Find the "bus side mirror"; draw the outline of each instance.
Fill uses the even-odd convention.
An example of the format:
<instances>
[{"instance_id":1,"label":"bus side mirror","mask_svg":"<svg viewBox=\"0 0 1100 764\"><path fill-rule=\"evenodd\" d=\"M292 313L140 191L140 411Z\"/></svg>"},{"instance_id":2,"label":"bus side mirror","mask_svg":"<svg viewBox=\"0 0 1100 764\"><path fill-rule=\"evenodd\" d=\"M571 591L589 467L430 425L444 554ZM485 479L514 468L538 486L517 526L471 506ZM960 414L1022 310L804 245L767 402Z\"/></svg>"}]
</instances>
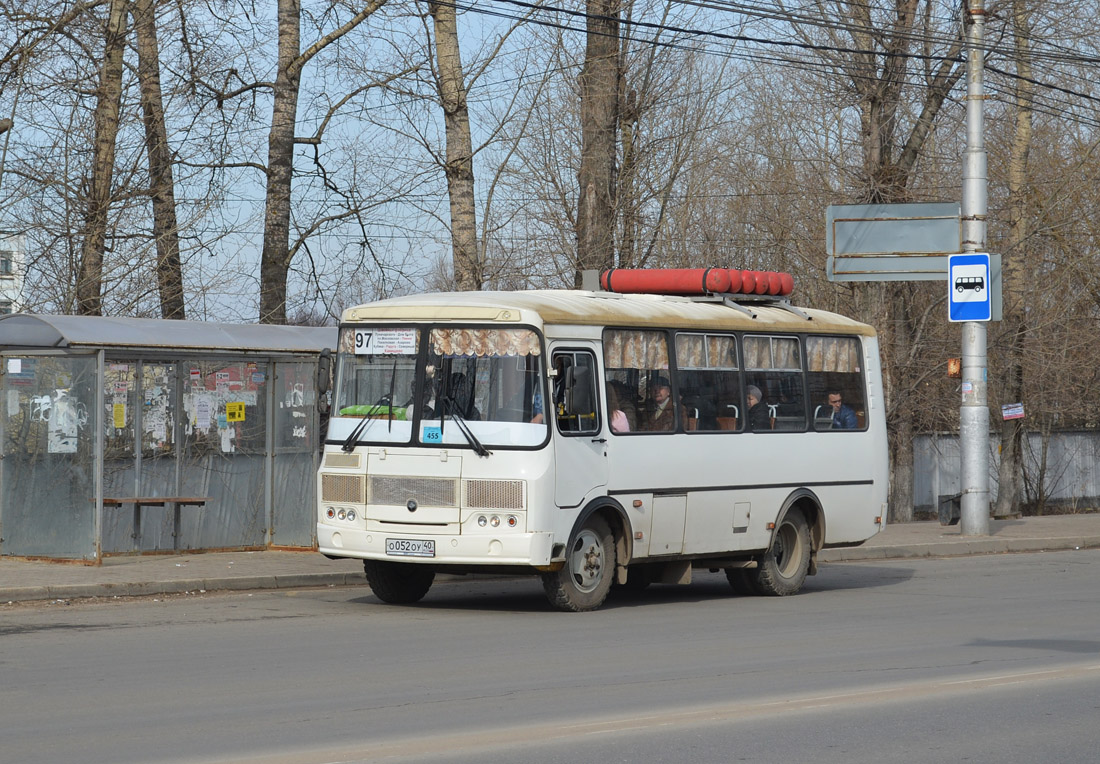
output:
<instances>
[{"instance_id":1,"label":"bus side mirror","mask_svg":"<svg viewBox=\"0 0 1100 764\"><path fill-rule=\"evenodd\" d=\"M328 394L331 388L332 364L332 350L325 347L321 352L318 359L315 384L317 395L317 407L319 412L323 414L328 412L329 407Z\"/></svg>"}]
</instances>

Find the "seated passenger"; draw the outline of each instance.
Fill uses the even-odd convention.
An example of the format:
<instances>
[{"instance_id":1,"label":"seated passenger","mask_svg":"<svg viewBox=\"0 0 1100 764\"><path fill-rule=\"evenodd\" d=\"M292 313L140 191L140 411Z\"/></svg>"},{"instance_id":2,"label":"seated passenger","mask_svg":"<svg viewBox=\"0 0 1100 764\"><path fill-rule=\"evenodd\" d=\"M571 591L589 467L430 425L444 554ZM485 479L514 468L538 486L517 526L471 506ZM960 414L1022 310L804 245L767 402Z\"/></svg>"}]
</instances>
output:
<instances>
[{"instance_id":1,"label":"seated passenger","mask_svg":"<svg viewBox=\"0 0 1100 764\"><path fill-rule=\"evenodd\" d=\"M640 428L649 431L672 431L675 426L675 415L674 408L671 402L671 391L670 384L667 378L663 376L658 376L655 381L653 388L652 396L645 421Z\"/></svg>"},{"instance_id":2,"label":"seated passenger","mask_svg":"<svg viewBox=\"0 0 1100 764\"><path fill-rule=\"evenodd\" d=\"M831 429L858 429L858 419L853 409L843 403L842 394L838 391L830 391L827 395L827 403L831 412Z\"/></svg>"},{"instance_id":3,"label":"seated passenger","mask_svg":"<svg viewBox=\"0 0 1100 764\"><path fill-rule=\"evenodd\" d=\"M607 386L607 395L609 415L609 425L611 430L616 433L629 432L631 428L629 420L623 408L623 404L620 398L617 385L613 382L609 382Z\"/></svg>"},{"instance_id":4,"label":"seated passenger","mask_svg":"<svg viewBox=\"0 0 1100 764\"><path fill-rule=\"evenodd\" d=\"M746 415L747 430L769 430L771 426L771 420L768 408L763 402L760 388L754 385L749 385L746 390L746 400L748 407Z\"/></svg>"}]
</instances>

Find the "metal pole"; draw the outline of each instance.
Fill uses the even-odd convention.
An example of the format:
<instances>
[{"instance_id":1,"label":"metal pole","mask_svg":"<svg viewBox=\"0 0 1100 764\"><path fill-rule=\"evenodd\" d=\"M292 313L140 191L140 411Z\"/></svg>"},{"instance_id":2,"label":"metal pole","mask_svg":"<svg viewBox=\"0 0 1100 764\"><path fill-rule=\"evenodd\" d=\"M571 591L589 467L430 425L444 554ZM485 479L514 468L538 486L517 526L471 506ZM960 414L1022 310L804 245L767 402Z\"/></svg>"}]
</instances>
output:
<instances>
[{"instance_id":1,"label":"metal pole","mask_svg":"<svg viewBox=\"0 0 1100 764\"><path fill-rule=\"evenodd\" d=\"M967 322L962 325L962 396L960 412L961 498L960 530L963 536L989 535L989 413L987 397L987 326L981 322ZM984 146L984 103L983 80L984 56L984 0L968 0L967 22L967 140L961 206L964 252L983 252L986 246L987 208L987 158Z\"/></svg>"}]
</instances>

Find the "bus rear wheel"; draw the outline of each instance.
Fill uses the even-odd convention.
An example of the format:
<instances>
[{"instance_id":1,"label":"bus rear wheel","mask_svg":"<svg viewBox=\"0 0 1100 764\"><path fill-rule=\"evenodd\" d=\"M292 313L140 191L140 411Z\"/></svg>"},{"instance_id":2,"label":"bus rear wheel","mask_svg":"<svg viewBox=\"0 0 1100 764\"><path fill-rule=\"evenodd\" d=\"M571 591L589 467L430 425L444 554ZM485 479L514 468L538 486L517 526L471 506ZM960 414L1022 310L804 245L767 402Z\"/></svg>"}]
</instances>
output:
<instances>
[{"instance_id":1,"label":"bus rear wheel","mask_svg":"<svg viewBox=\"0 0 1100 764\"><path fill-rule=\"evenodd\" d=\"M574 612L594 610L602 605L610 590L615 568L615 540L609 526L602 518L592 517L587 521L574 538L567 551L565 565L558 571L542 574L542 582L547 598L554 607L560 610Z\"/></svg>"},{"instance_id":2,"label":"bus rear wheel","mask_svg":"<svg viewBox=\"0 0 1100 764\"><path fill-rule=\"evenodd\" d=\"M770 596L785 596L797 593L801 588L808 573L811 554L809 527L801 510L795 508L788 512L777 529L772 547L759 559L757 568L751 570L748 577L757 593Z\"/></svg>"},{"instance_id":3,"label":"bus rear wheel","mask_svg":"<svg viewBox=\"0 0 1100 764\"><path fill-rule=\"evenodd\" d=\"M425 565L396 563L384 561L364 560L364 571L369 585L373 593L384 602L392 604L409 604L417 602L425 596L434 581L435 569Z\"/></svg>"}]
</instances>

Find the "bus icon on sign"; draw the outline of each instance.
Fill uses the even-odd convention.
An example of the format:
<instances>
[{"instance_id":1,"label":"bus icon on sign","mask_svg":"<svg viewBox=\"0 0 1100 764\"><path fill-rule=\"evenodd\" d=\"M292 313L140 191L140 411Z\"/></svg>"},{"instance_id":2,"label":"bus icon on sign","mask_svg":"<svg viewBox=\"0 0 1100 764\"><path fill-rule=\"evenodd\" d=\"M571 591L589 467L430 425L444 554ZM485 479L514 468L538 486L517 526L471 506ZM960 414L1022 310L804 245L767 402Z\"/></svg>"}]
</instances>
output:
<instances>
[{"instance_id":1,"label":"bus icon on sign","mask_svg":"<svg viewBox=\"0 0 1100 764\"><path fill-rule=\"evenodd\" d=\"M974 277L960 277L955 279L954 285L957 292L961 293L969 289L978 292L982 291L985 287L984 277L976 276Z\"/></svg>"}]
</instances>

